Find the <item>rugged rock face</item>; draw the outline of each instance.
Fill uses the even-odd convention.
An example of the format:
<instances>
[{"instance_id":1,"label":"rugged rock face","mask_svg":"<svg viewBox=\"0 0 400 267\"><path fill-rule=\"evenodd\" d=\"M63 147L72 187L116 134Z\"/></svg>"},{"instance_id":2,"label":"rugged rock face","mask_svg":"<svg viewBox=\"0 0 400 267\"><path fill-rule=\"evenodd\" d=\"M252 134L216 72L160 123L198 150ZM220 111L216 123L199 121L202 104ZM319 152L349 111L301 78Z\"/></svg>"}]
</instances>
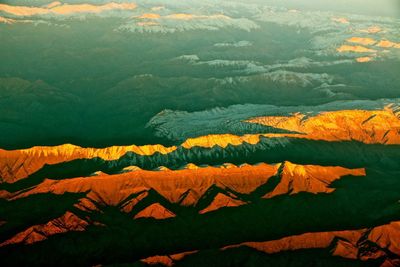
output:
<instances>
[{"instance_id":1,"label":"rugged rock face","mask_svg":"<svg viewBox=\"0 0 400 267\"><path fill-rule=\"evenodd\" d=\"M400 117L388 107L384 110L372 111L358 110L346 111L324 112L314 116L309 116L299 113L287 117L273 116L259 117L248 120L248 122L260 124L296 132L300 133L303 138L318 140L335 141L355 140L369 144L377 143L386 144L400 144Z\"/></svg>"},{"instance_id":2,"label":"rugged rock face","mask_svg":"<svg viewBox=\"0 0 400 267\"><path fill-rule=\"evenodd\" d=\"M324 204L328 195L357 207L358 198L367 192L377 201L374 191L387 194L387 202L394 208L384 209L384 217L374 212L363 219L375 218L366 225L351 220L350 227L334 228L325 223L323 229L319 229L318 212L308 217L308 206L302 211L309 220L316 220L311 228L295 228L291 233L272 238L267 233L265 241L244 238L252 228L247 228L243 233L234 231L226 225L218 234L231 241L222 244L218 236L214 238L213 248L222 253L244 248L272 255L290 252L319 250L328 251L330 256L360 262L378 262L382 266L397 266L400 247L399 222L393 215L396 208L392 201L398 201L397 193L387 189L396 188L397 182L391 179L398 175L396 162L400 155L396 149L400 142L400 123L398 113L395 109L388 107L382 110L353 110L329 111L306 114L297 113L287 116L264 116L245 119L243 123L262 125L277 132L238 135L230 134L211 134L187 139L176 146L151 145L141 146L117 146L106 148L84 148L68 144L54 147L37 147L12 151L0 150L0 173L2 180L0 192L0 211L10 206L28 206L31 200L43 196L50 198L76 196L75 201L64 207L53 217L54 210L47 211L44 202L32 203L35 214L43 212L44 219L31 218L24 223L19 218L0 214L0 255L3 249L13 251L14 246L42 244L46 246L78 231L90 236L92 231L104 233L103 242L110 242L109 232L126 227L120 240L133 240L124 236L146 226L149 234L164 232L171 226L175 232L187 228L190 233L211 222L206 231L220 228L227 216L242 225L247 223L255 227L267 215L262 213L272 205L270 212L275 215L267 218L263 225L271 221L274 229L281 224L274 224L276 219L289 229L295 222L285 222L281 214L292 197L296 207L309 203L310 196ZM202 255L203 239L199 238L200 245L192 247L187 236L174 238L152 252L140 242L136 250L144 249L142 256L134 259L142 264L171 266ZM354 188L357 200L349 198L350 191L344 194L342 190L356 181L361 185ZM174 249L164 254L165 248L172 244ZM100 263L102 259L97 259L89 262ZM344 160L342 154L353 158ZM257 219L247 222L255 214ZM336 201L330 200L329 205L335 205ZM239 243L236 239L236 233L241 238ZM368 186L374 190L364 191ZM175 245L179 241L186 245ZM63 174L71 168L71 173ZM302 162L307 154L306 163ZM375 184L369 185L373 179Z\"/></svg>"},{"instance_id":3,"label":"rugged rock face","mask_svg":"<svg viewBox=\"0 0 400 267\"><path fill-rule=\"evenodd\" d=\"M129 152L133 153L140 156L150 156L159 153L165 155L177 150L177 146L166 147L161 145L131 146L115 146L102 149L90 148L84 148L73 145L67 144L53 147L35 147L27 149L7 151L8 150L0 150L0 176L4 182L13 182L26 177L35 172L47 164L54 164L71 161L77 159L87 159L100 158L104 160L117 160ZM225 148L229 145L237 146L245 142L251 144L257 144L260 140L260 135L251 135L239 136L228 134L223 135L211 135L195 138L191 138L182 143L180 147L189 150L194 147L211 148L215 146Z\"/></svg>"},{"instance_id":4,"label":"rugged rock face","mask_svg":"<svg viewBox=\"0 0 400 267\"><path fill-rule=\"evenodd\" d=\"M52 220L45 224L32 226L9 239L1 243L0 242L0 247L18 243L31 244L37 242L42 241L53 235L64 233L71 231L84 231L89 224L89 223L70 212L66 212L64 215L59 218Z\"/></svg>"},{"instance_id":5,"label":"rugged rock face","mask_svg":"<svg viewBox=\"0 0 400 267\"><path fill-rule=\"evenodd\" d=\"M393 222L389 224L373 228L369 233L367 239L367 240L372 242L378 245L380 248L388 250L396 255L400 255L400 242L399 244L400 236L400 222Z\"/></svg>"},{"instance_id":6,"label":"rugged rock face","mask_svg":"<svg viewBox=\"0 0 400 267\"><path fill-rule=\"evenodd\" d=\"M303 193L323 195L330 195L336 192L334 182L346 176L362 181L367 178L367 171L363 168L353 169L335 166L301 165L286 161L278 164L235 165L227 163L217 167L204 167L189 163L180 170L161 169L156 171L143 170L134 166L127 167L122 173L109 175L99 172L92 176L57 180L47 179L37 185L14 192L1 191L2 198L9 203L24 201L36 196L45 195L53 195L64 196L70 194L81 194L80 198L61 217L27 227L6 238L0 235L1 247L9 249L15 244L32 244L41 243L46 244L47 240L63 236L75 231L83 231L99 227L106 230L113 221L121 216L128 219L125 223L132 224L170 223L183 218L193 218L197 220L202 217L212 218L222 212L229 211L239 215L242 209L266 201L273 201L283 196L291 197ZM388 266L396 266L396 255L400 255L399 242L399 223L396 221L380 226L350 230L307 232L261 242L252 242L232 243L222 247L222 251L246 247L263 252L267 255L278 254L287 251L299 251L315 249L329 250L331 255L351 260L364 261L378 260ZM160 254L142 259L142 264L153 265L158 264L169 266L186 261L192 256L197 255L196 251L188 252L180 249L166 256ZM111 209L114 213L110 219L97 221ZM8 226L8 218L1 227ZM115 212L122 215L115 216Z\"/></svg>"},{"instance_id":7,"label":"rugged rock face","mask_svg":"<svg viewBox=\"0 0 400 267\"><path fill-rule=\"evenodd\" d=\"M226 192L232 192L238 194L250 194L266 183L274 176L278 176L279 181L272 191L267 193L264 197L269 198L282 194L294 194L299 192L326 193L332 192L334 188L329 188L330 183L345 175L365 176L365 169L348 169L340 167L308 166L303 166L286 162L282 164L271 165L263 164L254 166L248 165L240 167L226 164L221 167L208 167L196 169L187 169L172 171L151 171L139 170L122 174L85 177L61 180L52 180L48 179L33 188L13 193L2 192L4 197L11 200L23 198L34 194L47 193L59 194L70 193L80 193L87 192L87 198L107 205L119 205L131 195L145 192L150 190L154 190L171 203L179 203L186 206L193 206L214 186ZM224 206L238 206L246 203L239 200L235 200L226 194L217 194L209 207L205 209L201 213L217 209ZM139 198L130 199L130 205Z\"/></svg>"},{"instance_id":8,"label":"rugged rock face","mask_svg":"<svg viewBox=\"0 0 400 267\"><path fill-rule=\"evenodd\" d=\"M134 218L136 219L139 218L146 218L163 219L172 218L176 216L175 214L164 207L160 204L158 203L154 203L147 207L143 210L136 214Z\"/></svg>"},{"instance_id":9,"label":"rugged rock face","mask_svg":"<svg viewBox=\"0 0 400 267\"><path fill-rule=\"evenodd\" d=\"M223 189L229 189L244 194L249 194L261 185L267 182L269 178L276 174L280 165L272 165L262 164L258 166L250 166L231 168L230 169L222 168L207 167L193 170L161 171L149 171L141 170L122 174L103 176L94 176L89 179L85 177L80 177L72 179L58 180L47 180L35 187L27 191L8 194L7 199L16 199L26 197L33 194L44 193L50 192L56 194L63 194L67 192L89 192L88 197L96 201L109 205L117 205L132 194L153 189L166 199L172 203L177 203L183 200L183 195L185 205L195 205L204 193L213 185L215 185Z\"/></svg>"},{"instance_id":10,"label":"rugged rock face","mask_svg":"<svg viewBox=\"0 0 400 267\"><path fill-rule=\"evenodd\" d=\"M115 146L102 149L90 148L84 148L69 144L52 147L34 147L27 149L9 151L5 150L0 150L0 177L6 182L13 182L26 177L43 167L46 164L52 164L79 159L83 159L100 158L106 160L115 160L123 156L128 152L133 152L139 155L151 155L157 152L164 154L168 153L176 149L175 147L170 147L168 148L161 145L131 146Z\"/></svg>"},{"instance_id":11,"label":"rugged rock face","mask_svg":"<svg viewBox=\"0 0 400 267\"><path fill-rule=\"evenodd\" d=\"M254 104L235 105L224 108L216 108L193 112L181 111L165 110L159 113L149 121L148 127L152 129L156 135L177 142L183 142L189 138L209 135L210 133L217 134L224 134L228 133L241 136L247 134L256 134L291 133L290 131L260 124L248 123L249 120L260 117L292 117L293 114L304 114L310 117L320 114L331 113L342 111L351 113L353 111L363 111L372 113L375 111L388 111L398 115L400 110L399 107L399 101L395 99L382 99L371 101L366 100L352 101L336 101L321 105L313 106L281 106ZM335 94L336 90L340 90L340 85L332 87L328 85L323 85L320 89L325 91L329 94ZM351 120L349 125L338 125L339 128L352 126ZM360 61L364 61L369 59L361 59L368 56L360 55ZM376 60L371 55L369 60ZM301 61L308 59L298 59Z\"/></svg>"},{"instance_id":12,"label":"rugged rock face","mask_svg":"<svg viewBox=\"0 0 400 267\"><path fill-rule=\"evenodd\" d=\"M381 266L396 266L400 263L398 258L399 252L398 244L400 231L399 222L392 222L392 223L372 228L367 229L340 231L307 233L299 235L286 237L281 239L263 242L247 242L237 245L229 246L221 249L227 249L235 247L246 246L270 254L278 253L284 251L292 251L304 249L329 248L332 255L350 259L366 261L373 259L386 258Z\"/></svg>"},{"instance_id":13,"label":"rugged rock face","mask_svg":"<svg viewBox=\"0 0 400 267\"><path fill-rule=\"evenodd\" d=\"M130 146L115 146L102 149L90 148L84 148L68 144L54 147L35 147L27 149L8 151L0 149L0 176L4 182L11 183L26 177L42 168L46 164L55 164L80 159L91 159L98 158L109 161L119 159L129 152L139 156L150 156L155 154L168 155L180 148L189 151L194 148L211 148L215 147L224 148L228 146L239 146L245 144L256 145L260 143L261 138L297 138L313 140L334 141L356 141L368 144L400 144L400 116L388 106L386 109L370 111L366 110L350 110L326 112L311 116L299 113L289 116L272 116L256 117L245 121L284 130L292 133L280 133L248 134L240 136L229 134L213 134L188 139L179 146L166 147L162 145Z\"/></svg>"},{"instance_id":14,"label":"rugged rock face","mask_svg":"<svg viewBox=\"0 0 400 267\"><path fill-rule=\"evenodd\" d=\"M246 204L246 202L239 200L221 193L218 193L213 200L209 206L199 212L201 214L207 213L208 212L217 210L223 207L235 207Z\"/></svg>"},{"instance_id":15,"label":"rugged rock face","mask_svg":"<svg viewBox=\"0 0 400 267\"><path fill-rule=\"evenodd\" d=\"M169 209L168 205L176 205L198 207L198 214L204 214L217 211L222 208L233 208L251 203L246 197L251 195L265 185L274 177L278 179L278 183L265 194L264 198L270 198L283 194L294 194L299 192L322 193L331 193L335 188L329 188L330 183L339 178L346 175L361 176L365 175L365 169L348 169L339 167L307 166L298 165L288 162L282 164L270 165L265 164L236 166L232 164L225 164L220 167L209 167L199 168L192 164L187 168L182 170L152 171L139 170L135 168L130 172L113 175L101 175L61 180L52 180L48 179L33 188L14 193L2 192L2 196L9 201L21 200L39 194L53 194L62 195L68 193L87 193L74 207L81 211L90 213L101 212L101 207L114 206L124 213L133 214L132 219L151 218L159 220L177 217L175 213ZM64 215L47 223L32 226L8 239L3 241L0 246L4 246L20 243L29 244L45 240L50 236L73 231L84 231L89 224L68 210ZM155 262L162 263L168 266L181 257L172 257L158 256L147 259L143 262L151 264ZM375 232L371 232L372 238L379 239L379 233L386 230L378 228ZM388 247L398 249L396 244L383 243ZM160 196L162 203L157 202L152 196ZM286 245L294 243L282 241ZM330 241L335 237L330 235ZM385 242L380 239L376 242ZM323 242L319 237L318 242Z\"/></svg>"},{"instance_id":16,"label":"rugged rock face","mask_svg":"<svg viewBox=\"0 0 400 267\"><path fill-rule=\"evenodd\" d=\"M340 167L327 167L304 165L306 166L293 164L289 162L285 162L282 167L280 175L281 179L278 185L270 192L263 197L268 198L284 194L295 194L300 192L323 193L329 193L335 190L329 187L332 182L346 175L361 176L365 176L366 174L364 169L355 169L351 170Z\"/></svg>"},{"instance_id":17,"label":"rugged rock face","mask_svg":"<svg viewBox=\"0 0 400 267\"><path fill-rule=\"evenodd\" d=\"M345 5L335 4L323 5L320 1L202 0L116 0L24 0L0 1L0 51L8 51L0 59L0 267L89 267L131 266L218 267L400 267L400 18L390 0L373 1L349 0Z\"/></svg>"},{"instance_id":18,"label":"rugged rock face","mask_svg":"<svg viewBox=\"0 0 400 267\"><path fill-rule=\"evenodd\" d=\"M285 237L281 239L262 242L248 242L222 247L221 251L231 250L231 249L247 247L270 255L281 253L287 251L303 251L309 249L328 249L330 254L334 256L352 260L358 260L366 262L372 260L383 259L381 266L393 267L397 266L400 262L398 258L399 252L398 243L400 230L399 226L399 222L392 222L392 223L370 228L354 230L350 230L326 232L313 232L292 236ZM185 260L184 257L199 252L193 251L174 255L149 257L141 261L149 265L156 265L171 266L180 261ZM180 255L179 259L175 255Z\"/></svg>"}]
</instances>

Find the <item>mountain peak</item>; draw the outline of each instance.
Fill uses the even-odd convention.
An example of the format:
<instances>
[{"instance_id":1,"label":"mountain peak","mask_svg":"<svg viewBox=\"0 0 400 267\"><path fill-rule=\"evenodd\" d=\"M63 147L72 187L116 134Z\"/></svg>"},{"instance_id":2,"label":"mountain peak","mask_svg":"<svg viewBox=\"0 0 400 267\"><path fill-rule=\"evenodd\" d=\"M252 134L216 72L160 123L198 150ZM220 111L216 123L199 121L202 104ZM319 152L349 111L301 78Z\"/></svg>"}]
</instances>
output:
<instances>
[{"instance_id":1,"label":"mountain peak","mask_svg":"<svg viewBox=\"0 0 400 267\"><path fill-rule=\"evenodd\" d=\"M134 216L135 219L142 218L147 218L164 219L171 218L176 216L174 213L167 209L159 203L155 203L145 208Z\"/></svg>"},{"instance_id":2,"label":"mountain peak","mask_svg":"<svg viewBox=\"0 0 400 267\"><path fill-rule=\"evenodd\" d=\"M224 207L235 207L240 206L245 204L247 203L238 199L235 199L222 193L218 193L210 204L210 205L198 212L201 214L217 210Z\"/></svg>"},{"instance_id":3,"label":"mountain peak","mask_svg":"<svg viewBox=\"0 0 400 267\"><path fill-rule=\"evenodd\" d=\"M349 169L341 167L331 167L312 165L299 165L286 161L280 165L278 173L280 177L280 181L276 187L270 192L265 195L264 198L270 198L274 196L285 194L295 194L300 192L321 193L329 193L335 190L334 188L330 188L330 184L334 181L339 179L344 176L348 175L359 176L366 176L365 168L355 169Z\"/></svg>"}]
</instances>

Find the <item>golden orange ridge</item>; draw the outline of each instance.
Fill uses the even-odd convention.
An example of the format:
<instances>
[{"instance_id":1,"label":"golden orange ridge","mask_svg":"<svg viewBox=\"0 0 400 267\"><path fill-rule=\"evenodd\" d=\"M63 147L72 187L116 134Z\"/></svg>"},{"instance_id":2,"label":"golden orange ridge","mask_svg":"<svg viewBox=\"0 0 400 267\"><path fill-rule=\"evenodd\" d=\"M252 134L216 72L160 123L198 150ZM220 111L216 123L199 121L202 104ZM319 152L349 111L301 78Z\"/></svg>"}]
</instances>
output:
<instances>
[{"instance_id":1,"label":"golden orange ridge","mask_svg":"<svg viewBox=\"0 0 400 267\"><path fill-rule=\"evenodd\" d=\"M225 148L229 145L238 146L244 143L248 143L254 145L260 142L260 136L269 138L278 137L301 138L305 139L329 141L346 141L355 140L369 144L400 144L400 121L396 114L388 107L383 110L370 111L362 110L351 110L324 112L312 117L308 118L303 114L297 114L290 116L268 116L249 119L247 122L265 125L300 133L292 133L248 134L241 136L230 134L215 134L188 139L179 146L189 150L194 147L211 148L215 146ZM89 159L98 157L107 160L117 160L128 152L132 152L144 156L149 156L155 153L167 154L177 150L177 146L166 147L162 145L150 145L138 146L134 145L126 146L115 146L104 148L84 148L69 144L51 147L39 146L26 149L8 151L0 149L0 177L3 182L13 182L22 179L39 170L46 164L54 164L79 159Z\"/></svg>"},{"instance_id":2,"label":"golden orange ridge","mask_svg":"<svg viewBox=\"0 0 400 267\"><path fill-rule=\"evenodd\" d=\"M152 204L141 211L134 216L134 219L141 218L148 218L163 219L172 218L176 216L174 213L164 207L159 203L154 203Z\"/></svg>"},{"instance_id":3,"label":"golden orange ridge","mask_svg":"<svg viewBox=\"0 0 400 267\"><path fill-rule=\"evenodd\" d=\"M135 205L147 196L149 190L154 190L171 203L177 203L184 206L195 206L205 193L213 186L226 190L227 194L218 194L209 206L199 213L204 213L216 210L222 207L237 206L247 204L236 197L234 191L238 194L249 194L268 181L272 176L280 175L280 181L270 193L266 194L263 198L269 198L284 194L294 194L299 192L322 193L331 193L334 189L329 187L332 182L346 175L365 176L365 169L350 169L339 167L329 167L313 165L298 165L288 162L281 164L270 165L266 164L236 166L232 164L229 168L223 167L207 167L195 169L187 169L172 171L154 171L138 170L121 174L93 176L89 178L83 177L61 180L55 180L47 179L38 185L28 190L12 193L5 191L0 191L0 197L10 200L20 199L34 194L49 193L60 195L67 193L87 193L86 197L81 200L75 207L88 211L97 210L96 205L92 202L113 206L122 205L122 210L129 213ZM149 217L152 213L160 215L160 217L174 215L156 205L147 211L143 211L141 217ZM137 193L136 197L126 202L127 197Z\"/></svg>"},{"instance_id":4,"label":"golden orange ridge","mask_svg":"<svg viewBox=\"0 0 400 267\"><path fill-rule=\"evenodd\" d=\"M156 153L167 154L177 150L177 146L166 147L162 145L150 145L138 146L134 145L126 146L115 146L104 148L85 148L69 144L62 145L50 147L48 146L36 146L28 149L12 150L11 151L0 149L0 176L4 182L14 182L26 177L40 169L46 164L55 164L70 161L77 159L89 159L98 157L107 160L117 160L128 152L132 152L144 156L150 156ZM225 148L229 145L240 145L246 142L252 144L257 144L260 140L260 136L274 137L279 135L271 134L261 134L239 136L231 134L223 134L219 135L210 135L194 138L190 138L181 144L182 148L189 149L196 147L210 148L217 146Z\"/></svg>"},{"instance_id":5,"label":"golden orange ridge","mask_svg":"<svg viewBox=\"0 0 400 267\"><path fill-rule=\"evenodd\" d=\"M270 192L265 195L264 198L271 198L278 195L289 194L295 194L300 192L321 193L330 193L334 191L334 188L329 187L331 183L346 175L359 176L366 176L366 172L364 168L355 169L351 169L335 166L326 167L315 165L299 165L289 162L285 162L283 167L279 184Z\"/></svg>"},{"instance_id":6,"label":"golden orange ridge","mask_svg":"<svg viewBox=\"0 0 400 267\"><path fill-rule=\"evenodd\" d=\"M217 186L224 189L227 188L243 194L248 194L263 184L278 171L280 164L273 165L262 164L254 166L247 166L232 168L207 167L196 169L187 169L172 171L155 171L139 170L120 174L110 175L93 176L88 179L87 177L80 177L62 180L55 180L47 179L38 185L29 190L14 193L10 193L6 191L0 191L0 197L11 200L26 197L33 194L44 193L63 194L67 192L78 193L89 192L87 197L97 202L115 206L121 203L128 197L133 194L138 193L152 189L156 191L165 198L172 203L180 203L186 206L195 205L204 193L213 185ZM184 200L180 197L189 191Z\"/></svg>"},{"instance_id":7,"label":"golden orange ridge","mask_svg":"<svg viewBox=\"0 0 400 267\"><path fill-rule=\"evenodd\" d=\"M348 110L329 112L323 112L314 116L307 117L305 114L298 113L290 116L271 116L257 117L246 121L248 122L260 124L290 131L301 132L303 138L314 140L335 141L349 141L354 140L368 144L400 144L400 118L389 107L382 110L369 111L363 110ZM288 136L292 137L292 135L280 134L280 136Z\"/></svg>"},{"instance_id":8,"label":"golden orange ridge","mask_svg":"<svg viewBox=\"0 0 400 267\"><path fill-rule=\"evenodd\" d=\"M218 193L208 207L205 208L198 213L202 214L217 210L224 207L235 207L247 204L247 203L243 201L224 194L222 193Z\"/></svg>"},{"instance_id":9,"label":"golden orange ridge","mask_svg":"<svg viewBox=\"0 0 400 267\"><path fill-rule=\"evenodd\" d=\"M271 198L277 195L286 194L294 194L299 192L322 193L329 193L333 191L329 184L341 177L349 175L358 176L365 176L365 169L350 169L339 167L328 167L313 165L299 165L288 162L280 164L271 165L265 164L236 166L232 164L225 164L220 167L206 167L200 168L191 163L187 169L172 171L149 171L131 168L135 171L113 175L102 174L88 178L80 177L63 180L46 180L31 189L13 193L5 191L0 191L0 197L9 200L21 199L35 194L48 193L61 195L67 193L88 193L73 206L87 212L98 210L98 205L119 206L121 211L129 213L134 209L137 204L148 196L150 190L154 190L170 202L185 206L195 206L204 195L212 186L216 186L225 191L216 193L215 197L207 207L199 211L200 215L226 207L233 207L248 204L240 199L234 194L250 194L274 176L279 175L281 181L267 194L262 198ZM83 231L88 223L70 212L45 224L32 226L0 244L2 246L18 243L31 243L41 241L54 234L62 233L70 231ZM159 203L152 203L135 214L133 219L145 218L164 219L175 217L176 215ZM133 194L137 195L133 198L129 198Z\"/></svg>"},{"instance_id":10,"label":"golden orange ridge","mask_svg":"<svg viewBox=\"0 0 400 267\"><path fill-rule=\"evenodd\" d=\"M400 255L400 245L398 241L400 240L400 222L391 222L391 223L369 229L350 230L325 232L306 233L282 238L281 239L262 242L246 242L236 245L227 246L221 249L226 249L244 246L256 249L256 250L270 254L286 251L305 249L327 248L333 245L332 255L350 259L357 259L365 261L387 256L387 250L396 255ZM370 242L377 245L378 249L362 251L362 245L366 242ZM384 266L398 266L394 261L387 259Z\"/></svg>"},{"instance_id":11,"label":"golden orange ridge","mask_svg":"<svg viewBox=\"0 0 400 267\"><path fill-rule=\"evenodd\" d=\"M177 146L166 147L158 144L154 145L150 145L138 146L134 145L126 146L113 146L105 148L85 148L70 144L55 146L36 146L28 149L12 150L8 150L0 149L0 178L5 182L11 183L17 181L26 177L42 168L46 164L55 164L70 161L77 159L91 159L97 157L106 160L116 160L129 152L144 156L150 156L156 153L167 154L177 150ZM251 134L240 136L229 134L218 134L186 139L180 146L186 149L190 149L194 147L211 148L215 146L225 148L229 145L237 146L246 142L252 144L256 144L260 142L260 136L271 137L279 137L279 135L273 134Z\"/></svg>"},{"instance_id":12,"label":"golden orange ridge","mask_svg":"<svg viewBox=\"0 0 400 267\"><path fill-rule=\"evenodd\" d=\"M388 267L395 267L399 265L400 261L399 259L388 257L386 250L396 255L400 255L400 246L398 240L400 240L400 222L391 222L391 223L367 229L349 230L322 232L307 233L285 237L281 239L261 242L244 242L239 244L226 246L220 249L224 250L241 247L248 247L269 254L273 254L288 251L293 251L307 249L324 249L332 247L331 255L348 259L366 261L379 258L386 258L381 266ZM192 251L171 255L162 255L152 256L140 261L150 265L154 265L173 266L178 261L183 260L184 256L199 252L197 251ZM363 245L367 242L377 245L377 249L371 250L363 250Z\"/></svg>"},{"instance_id":13,"label":"golden orange ridge","mask_svg":"<svg viewBox=\"0 0 400 267\"><path fill-rule=\"evenodd\" d=\"M141 260L144 263L148 265L157 265L157 266L161 265L169 267L172 267L176 262L181 260L185 257L189 255L197 253L199 251L188 251L190 252L185 252L169 255L158 255L149 257Z\"/></svg>"},{"instance_id":14,"label":"golden orange ridge","mask_svg":"<svg viewBox=\"0 0 400 267\"><path fill-rule=\"evenodd\" d=\"M22 243L27 244L31 244L37 242L42 241L46 239L50 236L57 234L65 233L71 231L84 231L89 224L89 223L81 219L74 214L68 211L62 216L60 218L54 219L45 224L32 226L21 232L17 234L11 238L1 243L0 242L0 247L12 244Z\"/></svg>"},{"instance_id":15,"label":"golden orange ridge","mask_svg":"<svg viewBox=\"0 0 400 267\"><path fill-rule=\"evenodd\" d=\"M26 177L40 169L46 164L54 164L79 159L89 159L98 157L107 160L117 160L128 152L132 152L141 155L147 156L152 155L157 152L162 154L166 154L176 150L175 146L169 147L165 147L161 145L150 145L138 146L134 145L126 146L113 146L105 148L85 148L69 144L62 145L50 147L51 146L36 146L28 149L14 150L9 151L0 149L0 177L7 182L13 182Z\"/></svg>"}]
</instances>

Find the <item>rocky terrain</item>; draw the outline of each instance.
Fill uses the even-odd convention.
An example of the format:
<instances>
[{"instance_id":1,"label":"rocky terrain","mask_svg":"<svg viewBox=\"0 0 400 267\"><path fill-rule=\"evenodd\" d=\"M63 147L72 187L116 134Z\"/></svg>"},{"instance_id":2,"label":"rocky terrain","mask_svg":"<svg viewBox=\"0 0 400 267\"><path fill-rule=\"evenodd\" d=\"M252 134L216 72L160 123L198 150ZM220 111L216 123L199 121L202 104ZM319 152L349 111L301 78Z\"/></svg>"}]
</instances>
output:
<instances>
[{"instance_id":1,"label":"rocky terrain","mask_svg":"<svg viewBox=\"0 0 400 267\"><path fill-rule=\"evenodd\" d=\"M398 267L400 262L400 7L397 0L144 0L5 0L0 3L0 199L0 267L46 266L119 267L135 266L280 267Z\"/></svg>"}]
</instances>

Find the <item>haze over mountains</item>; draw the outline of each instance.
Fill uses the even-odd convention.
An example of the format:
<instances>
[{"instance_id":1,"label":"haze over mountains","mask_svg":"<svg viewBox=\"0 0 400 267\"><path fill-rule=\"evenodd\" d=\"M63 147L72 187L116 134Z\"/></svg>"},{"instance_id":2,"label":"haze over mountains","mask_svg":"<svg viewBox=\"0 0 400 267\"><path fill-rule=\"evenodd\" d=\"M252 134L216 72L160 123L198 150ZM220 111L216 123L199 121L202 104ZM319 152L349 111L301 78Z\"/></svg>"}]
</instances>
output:
<instances>
[{"instance_id":1,"label":"haze over mountains","mask_svg":"<svg viewBox=\"0 0 400 267\"><path fill-rule=\"evenodd\" d=\"M17 0L0 2L0 149L0 266L379 266L400 266L400 75L400 7L396 1L304 1L244 1L88 0L44 1Z\"/></svg>"},{"instance_id":2,"label":"haze over mountains","mask_svg":"<svg viewBox=\"0 0 400 267\"><path fill-rule=\"evenodd\" d=\"M152 117L164 109L195 111L240 104L317 105L338 100L398 98L399 41L399 19L395 17L371 16L355 9L343 12L307 9L299 10L298 3L290 3L285 7L257 3L197 1L190 3L185 1L137 2L91 2L85 5L79 2L40 2L19 1L11 3L5 2L0 7L2 41L2 62L0 66L2 111L1 130L7 135L7 139L2 138L0 144L4 148L24 148L39 144L53 145L67 143L101 147L119 144L144 144L166 142L154 138L145 126ZM366 43L354 38L368 38L372 42Z\"/></svg>"}]
</instances>

